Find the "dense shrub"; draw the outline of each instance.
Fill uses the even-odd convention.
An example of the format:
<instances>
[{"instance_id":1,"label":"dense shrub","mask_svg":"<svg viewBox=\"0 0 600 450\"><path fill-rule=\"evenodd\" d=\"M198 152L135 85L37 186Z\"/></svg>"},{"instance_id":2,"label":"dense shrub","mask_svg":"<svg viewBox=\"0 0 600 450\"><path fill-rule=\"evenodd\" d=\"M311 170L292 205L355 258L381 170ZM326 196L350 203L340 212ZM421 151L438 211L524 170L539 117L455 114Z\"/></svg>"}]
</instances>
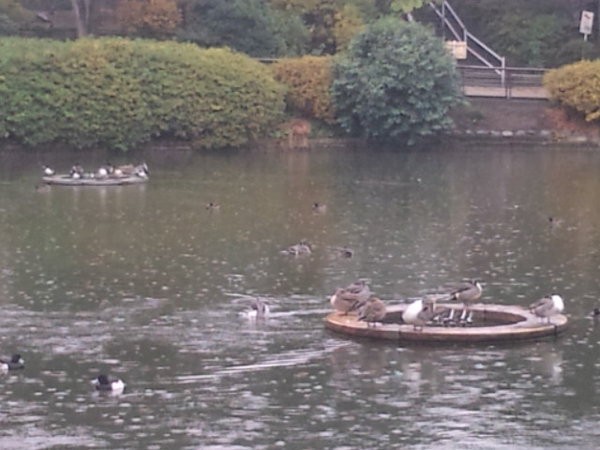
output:
<instances>
[{"instance_id":1,"label":"dense shrub","mask_svg":"<svg viewBox=\"0 0 600 450\"><path fill-rule=\"evenodd\" d=\"M12 38L0 39L0 95L4 99L0 104L0 133L30 145L60 142L79 148L103 145L124 150L157 136L172 136L196 141L198 146L212 148L241 145L269 131L278 119L284 107L284 89L275 81L267 68L245 56L225 49L202 50L191 44L180 44L172 42L132 41L121 39L83 39L73 42L65 42Z\"/></svg>"},{"instance_id":2,"label":"dense shrub","mask_svg":"<svg viewBox=\"0 0 600 450\"><path fill-rule=\"evenodd\" d=\"M587 121L595 121L600 119L600 60L594 61L583 61L552 70L547 73L544 78L544 85L548 90L552 98L561 104L582 114Z\"/></svg>"},{"instance_id":3,"label":"dense shrub","mask_svg":"<svg viewBox=\"0 0 600 450\"><path fill-rule=\"evenodd\" d=\"M448 114L449 108L458 102L459 98L454 62L443 46L441 41L420 25L390 18L377 21L351 42L348 53L336 60L332 90L336 114L342 128L354 135L383 140L414 142L420 138L431 135L444 129L451 124Z\"/></svg>"},{"instance_id":4,"label":"dense shrub","mask_svg":"<svg viewBox=\"0 0 600 450\"><path fill-rule=\"evenodd\" d=\"M286 85L288 89L286 99L288 109L306 116L322 120L330 123L334 121L334 117L330 92L332 80L332 58L327 56L306 56L299 58L281 59L272 66L275 79Z\"/></svg>"}]
</instances>

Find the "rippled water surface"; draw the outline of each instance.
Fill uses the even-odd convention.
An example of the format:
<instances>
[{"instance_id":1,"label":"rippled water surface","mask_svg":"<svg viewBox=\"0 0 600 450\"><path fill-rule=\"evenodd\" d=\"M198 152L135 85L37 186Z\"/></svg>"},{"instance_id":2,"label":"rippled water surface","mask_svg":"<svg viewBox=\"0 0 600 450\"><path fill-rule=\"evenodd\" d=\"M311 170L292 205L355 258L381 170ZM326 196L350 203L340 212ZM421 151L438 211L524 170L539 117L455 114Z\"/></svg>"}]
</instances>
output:
<instances>
[{"instance_id":1,"label":"rippled water surface","mask_svg":"<svg viewBox=\"0 0 600 450\"><path fill-rule=\"evenodd\" d=\"M25 370L0 376L0 449L74 448L331 449L448 448L596 448L600 433L600 375L599 348L600 326L588 314L600 301L600 153L593 151L496 147L398 152L329 149L299 153L253 152L200 154L147 152L145 157L152 171L148 185L94 188L52 187L47 193L33 190L44 162L63 170L77 161L90 168L104 162L105 155L0 153L0 350L5 356L19 351L27 361ZM484 302L527 304L548 293L559 292L565 299L571 328L557 339L511 345L451 346L414 346L344 338L324 330L323 319L329 310L328 294L360 277L369 278L372 289L392 305L450 281L472 278L484 280ZM128 386L122 396L98 396L89 382L102 371L121 377ZM268 299L273 315L255 324L239 316L255 294ZM313 254L303 258L288 257L279 251L305 238L315 245ZM340 258L330 247L347 246L355 250L352 259ZM313 213L314 202L327 204L326 213ZM219 202L220 210L206 210L206 203Z\"/></svg>"}]
</instances>

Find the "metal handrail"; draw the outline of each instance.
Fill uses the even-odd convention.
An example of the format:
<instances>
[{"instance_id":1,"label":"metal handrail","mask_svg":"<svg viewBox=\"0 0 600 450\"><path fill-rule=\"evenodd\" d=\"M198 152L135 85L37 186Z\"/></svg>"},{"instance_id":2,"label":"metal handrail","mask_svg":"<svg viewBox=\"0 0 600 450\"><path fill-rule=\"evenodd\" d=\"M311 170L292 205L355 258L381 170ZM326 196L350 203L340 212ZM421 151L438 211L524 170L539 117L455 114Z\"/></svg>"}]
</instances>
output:
<instances>
[{"instance_id":1,"label":"metal handrail","mask_svg":"<svg viewBox=\"0 0 600 450\"><path fill-rule=\"evenodd\" d=\"M543 86L543 75L549 69L534 67L535 68L523 67L506 67L502 68L473 65L457 65L457 68L461 74L463 89L465 93L470 92L468 95L512 98L548 98L548 94ZM497 72L501 70L501 79L497 79Z\"/></svg>"},{"instance_id":2,"label":"metal handrail","mask_svg":"<svg viewBox=\"0 0 600 450\"><path fill-rule=\"evenodd\" d=\"M467 46L467 51L483 64L490 68L494 68L499 76L503 87L505 83L505 67L506 65L505 58L501 56L479 39L470 32L468 30L456 12L449 3L445 0L441 4L442 10L441 12L432 1L428 4L442 21L444 27L448 28L457 40L465 42ZM490 56L496 59L499 65L495 65L491 62L471 45L470 42L475 43L478 47L486 52ZM459 33L450 19L444 12L449 11L451 17L462 31L462 33Z\"/></svg>"}]
</instances>

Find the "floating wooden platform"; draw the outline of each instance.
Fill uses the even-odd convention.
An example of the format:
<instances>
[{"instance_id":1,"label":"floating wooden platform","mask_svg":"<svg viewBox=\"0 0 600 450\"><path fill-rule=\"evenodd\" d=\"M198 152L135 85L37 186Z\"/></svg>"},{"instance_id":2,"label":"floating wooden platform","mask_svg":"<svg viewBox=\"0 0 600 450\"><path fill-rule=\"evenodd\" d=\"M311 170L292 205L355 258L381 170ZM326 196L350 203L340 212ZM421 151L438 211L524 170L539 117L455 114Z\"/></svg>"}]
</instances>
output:
<instances>
[{"instance_id":1,"label":"floating wooden platform","mask_svg":"<svg viewBox=\"0 0 600 450\"><path fill-rule=\"evenodd\" d=\"M50 185L77 186L117 186L146 183L149 179L135 175L130 176L98 178L84 177L78 179L65 174L61 175L45 176L42 179L43 182Z\"/></svg>"},{"instance_id":2,"label":"floating wooden platform","mask_svg":"<svg viewBox=\"0 0 600 450\"><path fill-rule=\"evenodd\" d=\"M441 325L429 326L415 330L412 325L402 323L401 317L404 310L408 305L400 305L388 306L385 322L369 325L363 321L358 321L356 314L344 315L334 311L325 318L326 328L344 335L405 342L442 343L470 343L502 341L518 341L535 339L557 335L566 329L568 322L566 315L559 314L552 316L550 322L543 321L528 310L520 306L512 305L480 304L470 308L473 313L474 323L468 326L460 326L446 327ZM455 304L437 304L449 309L456 309L455 313L459 315L463 305Z\"/></svg>"}]
</instances>

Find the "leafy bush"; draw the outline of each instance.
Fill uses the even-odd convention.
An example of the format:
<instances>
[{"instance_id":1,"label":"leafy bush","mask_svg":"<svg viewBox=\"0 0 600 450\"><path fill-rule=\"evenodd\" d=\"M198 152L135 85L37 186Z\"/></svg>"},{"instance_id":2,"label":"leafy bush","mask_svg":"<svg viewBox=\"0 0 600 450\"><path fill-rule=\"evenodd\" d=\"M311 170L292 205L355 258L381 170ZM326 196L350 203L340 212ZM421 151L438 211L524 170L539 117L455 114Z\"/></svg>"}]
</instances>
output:
<instances>
[{"instance_id":1,"label":"leafy bush","mask_svg":"<svg viewBox=\"0 0 600 450\"><path fill-rule=\"evenodd\" d=\"M287 107L309 117L316 118L330 123L334 122L334 117L330 91L332 80L332 58L327 56L306 56L299 58L281 59L272 66L275 79L286 85L288 89L286 99Z\"/></svg>"},{"instance_id":2,"label":"leafy bush","mask_svg":"<svg viewBox=\"0 0 600 450\"><path fill-rule=\"evenodd\" d=\"M101 145L125 150L158 136L171 136L195 141L199 147L214 148L242 145L270 131L282 113L284 105L284 92L267 68L245 56L225 49L200 50L195 45L170 42L134 41L122 39L83 39L73 42L65 42L12 38L0 39L0 94L4 100L0 104L0 135L12 137L28 145L39 145L58 141L80 149Z\"/></svg>"},{"instance_id":3,"label":"leafy bush","mask_svg":"<svg viewBox=\"0 0 600 450\"><path fill-rule=\"evenodd\" d=\"M431 135L452 125L447 111L459 101L457 78L453 60L443 46L441 41L420 25L387 18L376 22L351 42L348 52L336 61L332 89L334 104L338 120L343 129L354 135L381 140L414 142L420 138Z\"/></svg>"},{"instance_id":4,"label":"leafy bush","mask_svg":"<svg viewBox=\"0 0 600 450\"><path fill-rule=\"evenodd\" d=\"M583 61L552 70L546 73L544 77L544 85L548 90L552 98L561 104L580 113L585 117L586 121L596 121L600 119L600 60L594 61Z\"/></svg>"}]
</instances>

